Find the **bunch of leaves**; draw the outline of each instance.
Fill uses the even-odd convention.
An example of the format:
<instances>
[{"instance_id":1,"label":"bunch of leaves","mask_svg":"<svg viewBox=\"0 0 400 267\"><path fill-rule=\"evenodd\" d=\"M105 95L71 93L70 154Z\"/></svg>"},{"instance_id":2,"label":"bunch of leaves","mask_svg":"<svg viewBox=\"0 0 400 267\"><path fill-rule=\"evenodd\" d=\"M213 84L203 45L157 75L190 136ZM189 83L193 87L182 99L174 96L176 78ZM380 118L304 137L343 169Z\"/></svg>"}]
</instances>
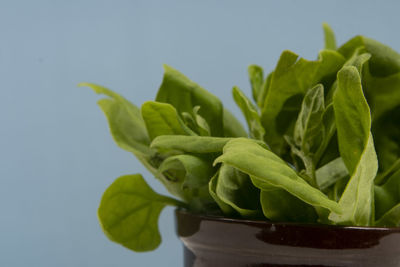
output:
<instances>
[{"instance_id":1,"label":"bunch of leaves","mask_svg":"<svg viewBox=\"0 0 400 267\"><path fill-rule=\"evenodd\" d=\"M233 98L244 115L248 128L247 133L240 122L224 107L219 99L171 67L165 66L164 78L154 101L145 102L140 109L121 96L101 86L85 83L80 85L91 87L96 93L107 95L97 103L106 115L113 138L120 147L134 154L165 187L173 197L160 195L151 189L139 173L118 178L104 193L98 212L99 220L106 235L112 240L134 251L148 251L156 248L161 240L158 228L158 218L165 205L171 205L198 213L231 217L285 222L318 223L337 225L397 227L400 222L400 55L387 46L363 36L356 36L337 49L334 34L328 25L324 25L325 47L314 61L307 60L290 51L283 51L274 70L265 76L261 66L251 65L248 69L253 99L248 98L237 86L233 87Z\"/></svg>"}]
</instances>

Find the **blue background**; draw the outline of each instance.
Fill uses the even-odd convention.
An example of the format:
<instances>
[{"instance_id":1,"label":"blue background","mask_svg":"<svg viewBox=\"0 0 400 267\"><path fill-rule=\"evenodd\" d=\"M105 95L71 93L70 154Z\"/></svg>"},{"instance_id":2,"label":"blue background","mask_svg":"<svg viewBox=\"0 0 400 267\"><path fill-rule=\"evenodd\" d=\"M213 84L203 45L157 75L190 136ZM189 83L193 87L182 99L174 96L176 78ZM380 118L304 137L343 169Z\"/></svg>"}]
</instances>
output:
<instances>
[{"instance_id":1,"label":"blue background","mask_svg":"<svg viewBox=\"0 0 400 267\"><path fill-rule=\"evenodd\" d=\"M118 148L109 136L106 121L96 104L97 96L87 88L77 88L76 84L83 81L94 82L107 86L119 92L137 105L154 98L162 77L162 63L169 63L222 99L227 107L239 116L230 94L232 85L238 85L248 93L247 66L252 63L262 65L267 71L272 70L282 49L290 49L309 59L314 59L323 44L321 23L326 21L335 29L339 44L356 34L367 35L400 50L399 19L400 1L395 1L207 1L148 1L1 1L0 2L0 229L0 266L59 266L182 266L181 244L175 235L172 208L167 208L162 214L160 224L164 243L154 252L137 254L107 240L97 223L96 212L102 192L115 178L123 174L142 173L157 192L166 192L132 155Z\"/></svg>"}]
</instances>

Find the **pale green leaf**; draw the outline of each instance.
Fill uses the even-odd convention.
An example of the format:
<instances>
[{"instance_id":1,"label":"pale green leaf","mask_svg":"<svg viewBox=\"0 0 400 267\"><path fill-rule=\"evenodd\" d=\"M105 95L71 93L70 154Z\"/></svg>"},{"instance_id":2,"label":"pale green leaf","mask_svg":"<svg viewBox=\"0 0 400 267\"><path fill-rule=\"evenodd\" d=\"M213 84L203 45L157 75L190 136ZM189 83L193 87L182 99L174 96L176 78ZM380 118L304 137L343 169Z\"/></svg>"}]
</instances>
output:
<instances>
[{"instance_id":1,"label":"pale green leaf","mask_svg":"<svg viewBox=\"0 0 400 267\"><path fill-rule=\"evenodd\" d=\"M349 171L350 176L354 173L359 161L368 141L370 132L371 124L370 110L362 90L360 75L355 67L351 66L347 66L342 68L338 73L338 88L333 100L338 136L340 154Z\"/></svg>"},{"instance_id":2,"label":"pale green leaf","mask_svg":"<svg viewBox=\"0 0 400 267\"><path fill-rule=\"evenodd\" d=\"M336 43L335 36L333 31L331 27L326 23L323 23L324 37L325 45L325 49L337 50Z\"/></svg>"},{"instance_id":3,"label":"pale green leaf","mask_svg":"<svg viewBox=\"0 0 400 267\"><path fill-rule=\"evenodd\" d=\"M187 133L182 126L182 124L179 119L179 116L175 108L170 104L151 101L147 101L142 105L141 109L141 113L147 129L147 131L151 140L158 136L163 135L186 135Z\"/></svg>"},{"instance_id":4,"label":"pale green leaf","mask_svg":"<svg viewBox=\"0 0 400 267\"><path fill-rule=\"evenodd\" d=\"M264 82L264 75L263 70L260 66L256 65L250 65L248 68L248 74L251 85L252 91L252 95L255 102L257 102L261 91L262 91L262 87Z\"/></svg>"},{"instance_id":5,"label":"pale green leaf","mask_svg":"<svg viewBox=\"0 0 400 267\"><path fill-rule=\"evenodd\" d=\"M231 138L214 137L198 136L184 136L166 135L164 136L160 136L154 139L150 147L157 150L162 151L176 151L192 153L210 153L221 152L224 146Z\"/></svg>"},{"instance_id":6,"label":"pale green leaf","mask_svg":"<svg viewBox=\"0 0 400 267\"><path fill-rule=\"evenodd\" d=\"M340 180L349 175L346 167L342 159L342 158L339 157L316 170L316 179L318 187L319 188L323 191L325 190Z\"/></svg>"},{"instance_id":7,"label":"pale green leaf","mask_svg":"<svg viewBox=\"0 0 400 267\"><path fill-rule=\"evenodd\" d=\"M139 252L153 250L158 247L161 241L161 237L158 228L158 220L161 210L167 205L181 206L181 203L176 200L158 194L151 189L146 183L140 174L128 175L120 177L113 182L103 195L98 212L98 217L104 232L111 240L120 244L132 250Z\"/></svg>"}]
</instances>

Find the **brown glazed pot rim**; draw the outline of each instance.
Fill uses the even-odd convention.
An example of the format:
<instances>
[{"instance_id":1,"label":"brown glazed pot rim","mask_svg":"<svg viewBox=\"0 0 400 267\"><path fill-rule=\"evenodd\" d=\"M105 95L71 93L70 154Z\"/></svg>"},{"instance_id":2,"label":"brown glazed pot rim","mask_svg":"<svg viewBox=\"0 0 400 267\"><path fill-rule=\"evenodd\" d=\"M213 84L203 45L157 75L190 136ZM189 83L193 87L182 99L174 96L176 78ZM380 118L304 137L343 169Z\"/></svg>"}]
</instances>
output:
<instances>
[{"instance_id":1,"label":"brown glazed pot rim","mask_svg":"<svg viewBox=\"0 0 400 267\"><path fill-rule=\"evenodd\" d=\"M185 266L207 267L222 266L239 267L248 266L353 266L374 267L378 266L393 267L400 267L400 227L380 227L346 226L284 222L276 222L230 218L212 215L198 214L177 208L175 212L177 234L184 244L185 248Z\"/></svg>"},{"instance_id":2,"label":"brown glazed pot rim","mask_svg":"<svg viewBox=\"0 0 400 267\"><path fill-rule=\"evenodd\" d=\"M286 222L279 222L264 220L256 220L236 218L227 217L216 215L205 214L192 212L181 208L177 208L175 212L182 215L191 217L196 218L202 221L214 221L224 223L234 223L263 226L277 225L281 226L290 227L298 227L317 228L322 229L327 228L341 230L346 230L351 229L351 230L374 231L381 231L400 232L400 227L389 227L367 226L338 225L321 224L317 223L308 223Z\"/></svg>"}]
</instances>

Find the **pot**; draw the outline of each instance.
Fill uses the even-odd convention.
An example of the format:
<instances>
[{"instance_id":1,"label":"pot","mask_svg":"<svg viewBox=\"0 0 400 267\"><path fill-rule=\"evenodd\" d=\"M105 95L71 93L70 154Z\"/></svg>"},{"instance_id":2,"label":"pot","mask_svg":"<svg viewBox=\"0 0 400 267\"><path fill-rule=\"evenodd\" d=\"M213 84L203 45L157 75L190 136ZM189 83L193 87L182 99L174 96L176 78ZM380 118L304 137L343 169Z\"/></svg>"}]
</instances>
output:
<instances>
[{"instance_id":1,"label":"pot","mask_svg":"<svg viewBox=\"0 0 400 267\"><path fill-rule=\"evenodd\" d=\"M184 245L184 267L251 267L274 266L329 266L396 267L400 266L400 227L392 228L362 227L335 226L327 225L286 223L277 223L261 221L244 220L194 214L183 210L176 210L176 221L177 233Z\"/></svg>"}]
</instances>

